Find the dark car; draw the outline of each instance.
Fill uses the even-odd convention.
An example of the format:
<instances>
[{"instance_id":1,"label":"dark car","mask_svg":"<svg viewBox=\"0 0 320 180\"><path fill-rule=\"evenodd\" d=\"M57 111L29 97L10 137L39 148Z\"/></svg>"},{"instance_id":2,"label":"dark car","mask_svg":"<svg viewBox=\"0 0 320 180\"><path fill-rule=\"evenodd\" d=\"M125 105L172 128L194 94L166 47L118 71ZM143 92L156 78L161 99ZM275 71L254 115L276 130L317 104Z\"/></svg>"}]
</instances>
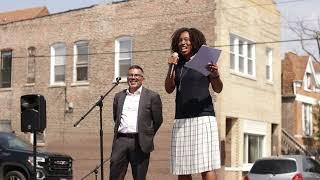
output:
<instances>
[{"instance_id":1,"label":"dark car","mask_svg":"<svg viewBox=\"0 0 320 180\"><path fill-rule=\"evenodd\" d=\"M12 133L0 132L0 180L31 180L33 176L33 146L29 143L25 141L21 138ZM65 155L56 153L51 153L43 151L38 151L37 154L36 166L37 176L37 180L72 180L72 159L69 155Z\"/></svg>"},{"instance_id":2,"label":"dark car","mask_svg":"<svg viewBox=\"0 0 320 180\"><path fill-rule=\"evenodd\" d=\"M320 180L320 164L315 160L308 156L302 155L283 155L281 156L274 156L260 159L256 160L254 164L248 174L244 178L244 180Z\"/></svg>"}]
</instances>

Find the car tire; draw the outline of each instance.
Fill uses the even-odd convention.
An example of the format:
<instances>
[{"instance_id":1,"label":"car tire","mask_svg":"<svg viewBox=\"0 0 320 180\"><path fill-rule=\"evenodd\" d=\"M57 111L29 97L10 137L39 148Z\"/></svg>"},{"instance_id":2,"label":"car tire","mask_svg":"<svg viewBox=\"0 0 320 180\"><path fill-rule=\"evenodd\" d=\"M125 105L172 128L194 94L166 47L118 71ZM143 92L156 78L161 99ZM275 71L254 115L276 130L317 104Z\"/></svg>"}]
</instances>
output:
<instances>
[{"instance_id":1,"label":"car tire","mask_svg":"<svg viewBox=\"0 0 320 180\"><path fill-rule=\"evenodd\" d=\"M18 171L9 171L5 176L5 180L27 180L24 174Z\"/></svg>"}]
</instances>

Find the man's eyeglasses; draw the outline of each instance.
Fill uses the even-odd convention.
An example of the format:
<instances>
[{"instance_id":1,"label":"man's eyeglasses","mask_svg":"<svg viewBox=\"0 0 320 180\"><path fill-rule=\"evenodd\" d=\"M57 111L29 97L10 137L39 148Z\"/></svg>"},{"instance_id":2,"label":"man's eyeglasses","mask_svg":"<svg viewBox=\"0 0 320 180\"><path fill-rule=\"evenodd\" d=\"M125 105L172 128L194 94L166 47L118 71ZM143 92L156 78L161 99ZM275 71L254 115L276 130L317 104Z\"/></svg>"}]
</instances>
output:
<instances>
[{"instance_id":1,"label":"man's eyeglasses","mask_svg":"<svg viewBox=\"0 0 320 180\"><path fill-rule=\"evenodd\" d=\"M144 76L141 74L128 74L127 77L130 78L139 78Z\"/></svg>"}]
</instances>

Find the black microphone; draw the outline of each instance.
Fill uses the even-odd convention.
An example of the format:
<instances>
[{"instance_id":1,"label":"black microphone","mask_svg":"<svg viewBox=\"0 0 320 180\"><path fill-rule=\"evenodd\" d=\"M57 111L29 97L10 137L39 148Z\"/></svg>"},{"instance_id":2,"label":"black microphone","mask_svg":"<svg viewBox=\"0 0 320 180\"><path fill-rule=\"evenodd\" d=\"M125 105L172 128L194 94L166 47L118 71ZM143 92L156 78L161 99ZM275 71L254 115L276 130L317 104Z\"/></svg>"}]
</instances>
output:
<instances>
[{"instance_id":1,"label":"black microphone","mask_svg":"<svg viewBox=\"0 0 320 180\"><path fill-rule=\"evenodd\" d=\"M118 84L121 79L121 77L117 77L116 80L116 81Z\"/></svg>"},{"instance_id":2,"label":"black microphone","mask_svg":"<svg viewBox=\"0 0 320 180\"><path fill-rule=\"evenodd\" d=\"M174 69L175 69L176 64L171 64L170 69L171 67L170 74L170 78L172 78ZM171 56L175 58L177 58L177 61L179 59L178 54L179 53L174 52Z\"/></svg>"}]
</instances>

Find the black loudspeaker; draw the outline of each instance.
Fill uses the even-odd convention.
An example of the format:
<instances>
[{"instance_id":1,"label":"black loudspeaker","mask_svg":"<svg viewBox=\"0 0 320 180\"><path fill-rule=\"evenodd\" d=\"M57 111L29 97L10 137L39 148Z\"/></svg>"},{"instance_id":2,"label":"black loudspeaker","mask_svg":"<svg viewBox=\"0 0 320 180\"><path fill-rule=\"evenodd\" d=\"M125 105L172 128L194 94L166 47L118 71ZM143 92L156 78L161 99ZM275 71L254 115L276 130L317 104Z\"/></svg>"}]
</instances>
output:
<instances>
[{"instance_id":1,"label":"black loudspeaker","mask_svg":"<svg viewBox=\"0 0 320 180\"><path fill-rule=\"evenodd\" d=\"M31 95L26 95L22 96L20 101L21 105L21 131L24 132L43 132L46 127L46 102L44 96L36 94L29 94Z\"/></svg>"}]
</instances>

